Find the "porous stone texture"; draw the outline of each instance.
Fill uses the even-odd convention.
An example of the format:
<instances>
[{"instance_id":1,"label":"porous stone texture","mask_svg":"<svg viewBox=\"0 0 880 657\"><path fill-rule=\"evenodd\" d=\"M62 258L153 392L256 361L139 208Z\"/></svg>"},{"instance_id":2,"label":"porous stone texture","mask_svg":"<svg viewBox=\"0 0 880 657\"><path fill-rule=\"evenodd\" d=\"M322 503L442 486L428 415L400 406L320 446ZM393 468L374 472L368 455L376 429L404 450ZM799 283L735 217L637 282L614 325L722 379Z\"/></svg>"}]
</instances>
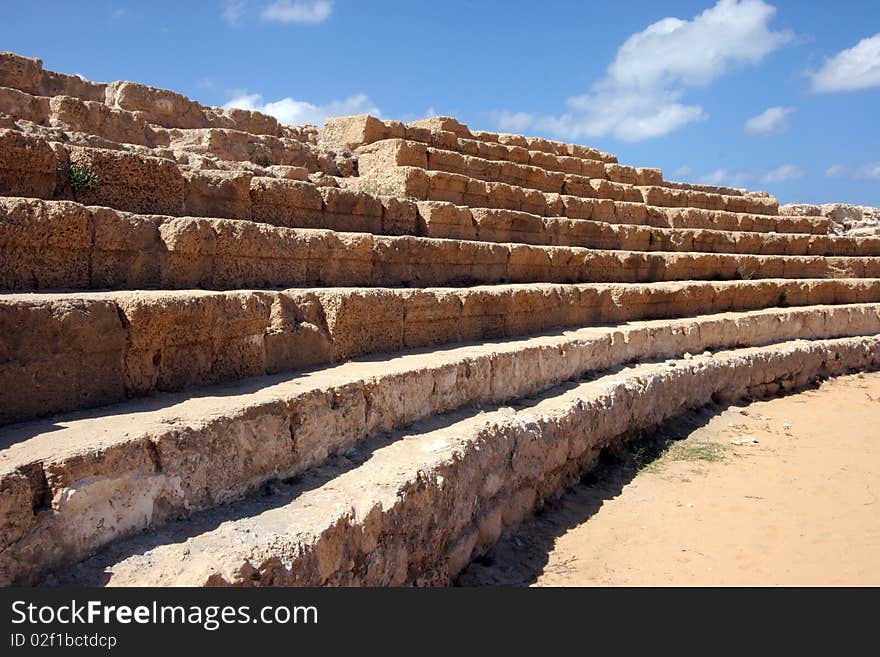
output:
<instances>
[{"instance_id":1,"label":"porous stone texture","mask_svg":"<svg viewBox=\"0 0 880 657\"><path fill-rule=\"evenodd\" d=\"M874 209L850 206L782 206L766 192L665 181L661 169L632 166L594 148L533 137L474 130L454 118L441 116L407 123L365 115L330 118L323 127L285 125L261 112L205 106L181 94L131 81L100 83L43 69L41 60L0 52L0 482L0 585L37 583L199 585L442 584L592 463L600 451L693 405L796 389L813 377L878 367L880 328L880 222Z\"/></svg>"},{"instance_id":2,"label":"porous stone texture","mask_svg":"<svg viewBox=\"0 0 880 657\"><path fill-rule=\"evenodd\" d=\"M0 318L4 332L15 335L0 363L0 422L17 421L44 414L87 407L162 390L170 390L327 363L371 353L391 353L408 348L522 335L560 327L585 326L625 321L753 309L772 306L880 302L880 280L838 280L705 282L573 285L544 284L408 290L377 288L212 292L130 292L39 295L7 295L0 300ZM75 364L84 359L90 363L85 374Z\"/></svg>"},{"instance_id":3,"label":"porous stone texture","mask_svg":"<svg viewBox=\"0 0 880 657\"><path fill-rule=\"evenodd\" d=\"M880 208L869 206L835 203L822 205L800 204L790 204L780 207L780 214L787 214L826 217L833 222L832 230L835 234L844 235L880 235Z\"/></svg>"},{"instance_id":4,"label":"porous stone texture","mask_svg":"<svg viewBox=\"0 0 880 657\"><path fill-rule=\"evenodd\" d=\"M804 385L813 377L844 373L851 368L876 369L880 363L880 343L877 338L795 341L769 347L739 349L665 363L632 365L608 376L551 391L520 410L504 407L481 413L464 412L441 416L398 433L369 440L343 457L307 473L293 485L278 484L268 498L251 499L158 533L161 540L135 539L61 574L61 583L125 585L435 585L448 583L471 559L528 516L542 502L592 464L602 449L623 441L634 432L656 426L673 415L720 398L733 401L747 395L760 396L781 388L792 389Z\"/></svg>"},{"instance_id":5,"label":"porous stone texture","mask_svg":"<svg viewBox=\"0 0 880 657\"><path fill-rule=\"evenodd\" d=\"M129 532L244 494L266 479L291 476L322 461L329 454L343 452L371 435L470 404L500 403L528 395L594 370L601 370L637 359L661 358L683 353L801 338L827 338L839 334L838 325L854 335L880 332L880 315L877 304L771 310L660 322L637 322L614 329L596 328L509 342L487 349L480 345L460 347L437 353L429 362L416 352L377 368L368 362L352 362L334 368L313 379L278 378L267 391L239 388L214 404L200 400L168 397L153 411L131 404L120 414L128 419L92 417L57 419L51 442L27 438L7 452L4 467L9 488L25 473L45 469L53 507L34 518L30 500L41 494L42 478L18 495L19 507L8 504L3 513L15 527L32 527L26 539L23 533L2 544L7 560L0 570L22 570L16 560L28 555L34 573L85 556L91 549ZM111 516L100 532L70 533L69 526L92 526L82 514L94 515L98 507ZM91 458L83 462L80 451L86 443L93 443ZM207 425L198 422L205 413L218 419ZM78 446L66 455L63 445ZM90 493L91 481L102 482ZM184 443L174 437L186 434ZM247 459L236 458L247 450Z\"/></svg>"}]
</instances>

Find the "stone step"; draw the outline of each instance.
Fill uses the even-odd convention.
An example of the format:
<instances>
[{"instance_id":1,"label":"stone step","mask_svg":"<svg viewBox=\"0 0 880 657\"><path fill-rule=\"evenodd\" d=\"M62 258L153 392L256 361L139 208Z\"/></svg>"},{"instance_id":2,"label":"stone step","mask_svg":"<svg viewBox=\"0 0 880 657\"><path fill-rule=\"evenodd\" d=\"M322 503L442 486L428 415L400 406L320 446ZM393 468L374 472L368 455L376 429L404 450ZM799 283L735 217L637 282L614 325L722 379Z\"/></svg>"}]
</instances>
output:
<instances>
[{"instance_id":1,"label":"stone step","mask_svg":"<svg viewBox=\"0 0 880 657\"><path fill-rule=\"evenodd\" d=\"M628 188L641 196L637 201L627 200L626 194L616 195L608 181L590 181L603 188L595 198L545 193L538 190L496 182L488 182L459 174L428 170L416 167L388 165L376 167L354 180L362 190L372 193L422 200L446 201L459 205L515 210L527 212L541 216L567 216L573 218L591 218L577 215L585 213L589 215L599 203L625 202L632 206L652 206L686 211L695 210L706 212L705 208L691 208L686 205L676 205L675 195L687 193L667 188L650 187ZM775 201L758 197L717 197L731 200L730 208L753 207L755 211L744 213L737 210L715 210L726 213L769 216L778 225L788 225L790 218L775 215ZM798 226L811 225L813 221L795 218ZM727 227L702 224L694 227L727 229ZM800 229L784 228L778 232L804 232ZM766 201L770 203L761 211L760 205ZM824 226L829 226L829 222L819 222Z\"/></svg>"},{"instance_id":2,"label":"stone step","mask_svg":"<svg viewBox=\"0 0 880 657\"><path fill-rule=\"evenodd\" d=\"M46 96L65 95L91 101L104 101L106 84L85 80L79 76L59 73L43 69L41 59L22 56L11 52L0 52L0 86L17 89L38 96Z\"/></svg>"},{"instance_id":3,"label":"stone step","mask_svg":"<svg viewBox=\"0 0 880 657\"><path fill-rule=\"evenodd\" d=\"M128 398L315 366L375 353L395 353L405 349L526 335L564 327L580 327L774 307L880 302L880 279L826 279L569 285L542 284L420 289L362 288L295 289L280 291L163 291L0 294L0 423L20 421L49 414L115 403Z\"/></svg>"},{"instance_id":4,"label":"stone step","mask_svg":"<svg viewBox=\"0 0 880 657\"><path fill-rule=\"evenodd\" d=\"M291 223L328 225L339 232L278 228L249 222L130 214L108 208L85 206L72 202L0 197L0 289L178 288L201 287L216 289L261 286L376 284L440 284L565 275L556 250L511 249L512 243L582 245L588 248L619 250L619 262L642 262L629 251L680 252L708 252L827 256L878 255L880 240L875 237L842 237L664 229L559 218L544 218L512 211L462 208L439 202L407 203L383 198L383 204L363 204L369 214L357 215L338 212L339 204L325 204L320 214L292 216ZM721 258L707 270L711 277L758 275L762 266L773 271L773 262L735 261ZM346 231L417 234L445 240L406 239L350 234ZM613 276L619 267L590 271L581 267L567 270L575 277ZM825 260L825 271L838 275L850 265ZM325 194L326 200L358 198L356 193ZM681 264L678 271L696 275L701 270ZM534 267L545 255L549 259L543 269ZM627 275L645 272L644 263Z\"/></svg>"},{"instance_id":5,"label":"stone step","mask_svg":"<svg viewBox=\"0 0 880 657\"><path fill-rule=\"evenodd\" d=\"M587 219L572 219L564 217L547 217L511 210L457 206L446 202L425 201L417 202L420 234L431 237L560 246L576 246L599 249L647 251L686 251L767 255L814 255L831 256L880 255L880 243L875 236L840 236L691 228L671 228ZM672 224L665 214L652 212L652 218ZM616 208L624 216L627 211L626 207ZM649 221L647 211L640 219Z\"/></svg>"},{"instance_id":6,"label":"stone step","mask_svg":"<svg viewBox=\"0 0 880 657\"><path fill-rule=\"evenodd\" d=\"M252 220L292 227L325 227L338 230L359 230L376 233L411 234L415 231L417 210L406 197L428 199L428 181L424 170L399 167L388 180L350 178L368 193L320 186L289 178L285 168L269 177L248 171L206 170L194 169L165 158L131 152L66 145L12 130L0 130L0 195L48 199L74 199L90 205L101 205L136 213L207 216ZM828 217L773 216L680 208L660 208L638 203L547 194L492 182L492 195L467 199L515 211L525 208L536 215L672 228L701 228L767 232L828 234L832 224ZM71 164L92 172L99 178L95 188L72 190L69 173ZM451 195L434 183L430 195L441 201L464 200L461 194ZM486 183L475 181L486 191Z\"/></svg>"},{"instance_id":7,"label":"stone step","mask_svg":"<svg viewBox=\"0 0 880 657\"><path fill-rule=\"evenodd\" d=\"M770 196L763 192L752 193L736 188L668 181L663 180L662 171L656 168L643 168L619 165L615 156L586 147L549 141L545 139L472 131L454 119L441 117L405 124L394 121L382 120L366 115L330 118L321 133L322 142L336 148L351 150L383 140L402 139L443 150L494 161L530 165L546 171L600 178L637 185L652 185L732 196Z\"/></svg>"},{"instance_id":8,"label":"stone step","mask_svg":"<svg viewBox=\"0 0 880 657\"><path fill-rule=\"evenodd\" d=\"M689 189L675 189L661 186L662 177L634 173L623 175L624 169L618 165L595 162L593 167L582 175L550 171L534 166L512 162L499 162L427 146L421 143L397 139L376 142L356 149L360 176L381 177L389 167L404 166L457 175L490 183L499 183L552 194L561 194L589 198L606 198L618 201L643 202L656 206L685 207L776 215L778 211L778 201L769 197L730 196ZM614 182L615 178L625 178L627 182Z\"/></svg>"},{"instance_id":9,"label":"stone step","mask_svg":"<svg viewBox=\"0 0 880 657\"><path fill-rule=\"evenodd\" d=\"M703 184L664 180L663 185L677 189L688 189L718 194L740 196L750 194L765 194L762 192L749 192L745 189L716 185Z\"/></svg>"},{"instance_id":10,"label":"stone step","mask_svg":"<svg viewBox=\"0 0 880 657\"><path fill-rule=\"evenodd\" d=\"M288 136L253 134L230 128L166 128L148 123L140 113L110 107L102 102L86 101L67 96L39 97L15 89L0 87L0 112L45 128L27 127L31 134L67 144L132 152L132 145L143 147L143 154L200 165L199 157L212 158L206 166L231 168L229 163L248 163L238 168L263 173L271 167L302 167L308 172L320 172L336 175L349 175L356 169L352 154L340 154L317 147L317 132L302 128L287 128Z\"/></svg>"},{"instance_id":11,"label":"stone step","mask_svg":"<svg viewBox=\"0 0 880 657\"><path fill-rule=\"evenodd\" d=\"M686 359L624 366L595 378L562 385L509 406L464 410L434 417L398 432L371 437L340 456L297 477L267 486L263 492L119 543L48 581L65 585L261 585L362 585L447 584L467 563L531 514L538 505L571 483L594 462L602 449L619 445L640 430L649 429L679 413L718 400L731 401L806 385L813 378L880 367L880 336L822 340L795 340L769 346L734 349ZM31 558L14 561L13 568L26 569Z\"/></svg>"},{"instance_id":12,"label":"stone step","mask_svg":"<svg viewBox=\"0 0 880 657\"><path fill-rule=\"evenodd\" d=\"M150 215L132 215L111 209L19 198L0 198L0 289L202 288L219 289L307 286L429 286L469 284L528 283L653 282L683 280L727 280L757 278L880 278L880 257L828 257L721 253L612 250L408 236L392 236L278 227L247 221Z\"/></svg>"},{"instance_id":13,"label":"stone step","mask_svg":"<svg viewBox=\"0 0 880 657\"><path fill-rule=\"evenodd\" d=\"M472 224L476 216L490 211L495 219L509 217L517 223L531 222L535 219L523 219L524 215L551 220L577 220L658 228L761 233L772 233L828 236L832 226L830 218L791 215L783 216L705 210L694 208L659 207L636 203L603 199L593 199L563 195L546 195L546 214L503 207L467 206L457 205L448 201L417 201L423 221L425 216L424 208L452 206L441 211L449 216L447 222L468 224L460 216L470 216ZM384 187L368 179L356 178L361 187L395 192L394 181ZM515 192L518 188L509 188Z\"/></svg>"},{"instance_id":14,"label":"stone step","mask_svg":"<svg viewBox=\"0 0 880 657\"><path fill-rule=\"evenodd\" d=\"M525 163L523 151L528 152L530 159L535 153L617 164L617 157L585 146L555 142L541 138L506 135L477 131L472 132L467 126L450 117L436 117L404 124L398 121L381 119L364 114L345 117L334 117L327 120L321 132L321 139L332 146L349 150L385 139L407 139L445 148L464 141L480 142L475 148L483 150L472 154L497 154L486 159L501 159ZM465 151L474 147L464 146Z\"/></svg>"},{"instance_id":15,"label":"stone step","mask_svg":"<svg viewBox=\"0 0 880 657\"><path fill-rule=\"evenodd\" d=\"M419 122L404 125L391 121L383 121L367 115L330 118L321 132L321 142L331 147L351 150L387 139L402 139L445 151L451 151L466 156L472 156L500 163L506 162L527 165L548 171L592 177L602 177L621 182L647 181L644 184L662 184L662 172L658 169L638 168L618 165L615 157L605 161L599 152L588 149L589 159L553 153L473 138Z\"/></svg>"},{"instance_id":16,"label":"stone step","mask_svg":"<svg viewBox=\"0 0 880 657\"><path fill-rule=\"evenodd\" d=\"M331 187L320 187L303 180L308 172L298 172L295 167L277 166L231 169L204 169L179 163L170 157L159 157L141 152L79 146L50 141L41 137L9 129L1 129L0 135L0 193L4 196L22 196L46 199L73 199L89 205L102 205L130 212L179 215L214 216L237 219L265 220L282 225L289 223L304 227L321 226L322 208L332 215L359 215L365 211L381 218L383 202L367 195ZM75 189L70 176L71 166L93 173L97 179L91 188L80 186ZM336 166L331 162L310 162L304 163L318 168Z\"/></svg>"},{"instance_id":17,"label":"stone step","mask_svg":"<svg viewBox=\"0 0 880 657\"><path fill-rule=\"evenodd\" d=\"M41 60L22 56L9 52L1 52L0 57L0 86L15 89L38 96L53 96L62 95L89 101L102 101L109 107L140 113L147 122L170 128L231 128L250 133L283 136L286 130L274 117L254 111L238 109L224 109L202 105L176 92L127 81L117 81L109 84L89 82L77 76L67 75L43 70Z\"/></svg>"},{"instance_id":18,"label":"stone step","mask_svg":"<svg viewBox=\"0 0 880 657\"><path fill-rule=\"evenodd\" d=\"M567 171L559 170L560 164L549 162L550 167L524 162L493 158L466 152L462 153L459 149L468 150L467 140L459 140L445 148L429 145L420 140L387 139L356 148L361 169L364 173L376 165L391 164L399 166L414 166L426 169L456 173L493 182L502 182L531 188L550 193L563 193L566 185L576 188L589 187L589 179L616 180L645 185L662 184L662 178L656 169L641 171L634 168L592 160L575 160L579 165L566 165ZM554 156L542 153L545 159ZM487 145L487 142L472 142Z\"/></svg>"}]
</instances>

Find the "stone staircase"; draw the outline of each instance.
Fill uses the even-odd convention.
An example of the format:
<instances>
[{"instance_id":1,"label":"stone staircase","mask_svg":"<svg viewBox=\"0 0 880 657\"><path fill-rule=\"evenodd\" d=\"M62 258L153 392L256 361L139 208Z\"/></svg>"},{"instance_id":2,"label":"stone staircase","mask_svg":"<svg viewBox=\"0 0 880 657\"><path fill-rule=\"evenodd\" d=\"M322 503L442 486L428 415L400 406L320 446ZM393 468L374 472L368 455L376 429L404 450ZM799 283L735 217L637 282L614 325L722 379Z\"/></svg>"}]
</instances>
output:
<instances>
[{"instance_id":1,"label":"stone staircase","mask_svg":"<svg viewBox=\"0 0 880 657\"><path fill-rule=\"evenodd\" d=\"M119 585L356 585L447 584L470 561L590 467L601 452L689 408L797 389L820 377L880 367L880 237L833 234L830 217L780 213L777 201L766 194L664 181L661 171L621 165L614 156L584 146L476 131L445 116L406 124L365 116L330 119L324 128L284 126L260 113L206 107L176 93L130 82L99 84L42 69L40 61L5 52L0 57L0 478L0 583Z\"/></svg>"}]
</instances>

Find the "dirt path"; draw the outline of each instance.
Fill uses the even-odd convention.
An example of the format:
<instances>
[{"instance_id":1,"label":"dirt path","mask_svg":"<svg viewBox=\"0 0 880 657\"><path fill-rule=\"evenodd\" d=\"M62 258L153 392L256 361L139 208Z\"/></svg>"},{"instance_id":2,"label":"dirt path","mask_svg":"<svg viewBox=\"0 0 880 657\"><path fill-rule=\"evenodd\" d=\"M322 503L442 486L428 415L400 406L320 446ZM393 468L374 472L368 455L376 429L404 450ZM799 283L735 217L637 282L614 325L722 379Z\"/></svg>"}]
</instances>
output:
<instances>
[{"instance_id":1,"label":"dirt path","mask_svg":"<svg viewBox=\"0 0 880 657\"><path fill-rule=\"evenodd\" d=\"M819 389L772 400L689 413L664 427L652 442L631 448L618 462L602 464L595 472L462 574L461 584L529 584L541 586L632 585L880 585L880 373L843 377L823 383Z\"/></svg>"}]
</instances>

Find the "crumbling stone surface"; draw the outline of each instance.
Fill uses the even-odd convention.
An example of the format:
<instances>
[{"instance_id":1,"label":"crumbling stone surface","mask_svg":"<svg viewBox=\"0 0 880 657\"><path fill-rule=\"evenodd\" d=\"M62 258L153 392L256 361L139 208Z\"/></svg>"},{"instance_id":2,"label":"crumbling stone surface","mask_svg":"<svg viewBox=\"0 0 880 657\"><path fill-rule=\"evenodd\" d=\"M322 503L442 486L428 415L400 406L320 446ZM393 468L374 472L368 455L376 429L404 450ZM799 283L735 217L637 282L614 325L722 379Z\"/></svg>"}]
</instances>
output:
<instances>
[{"instance_id":1,"label":"crumbling stone surface","mask_svg":"<svg viewBox=\"0 0 880 657\"><path fill-rule=\"evenodd\" d=\"M600 452L684 409L709 402L793 391L812 379L880 365L880 217L872 207L783 205L766 192L666 181L660 169L629 165L595 148L540 138L475 130L450 116L405 123L366 115L330 118L323 126L287 126L261 112L205 106L181 94L131 81L100 83L43 69L41 60L0 52L0 484L0 584L394 585L441 585L595 461Z\"/></svg>"},{"instance_id":2,"label":"crumbling stone surface","mask_svg":"<svg viewBox=\"0 0 880 657\"><path fill-rule=\"evenodd\" d=\"M780 207L780 214L804 215L829 218L832 222L832 233L840 235L880 235L880 208L848 204L834 203L822 205L800 204L790 204Z\"/></svg>"},{"instance_id":3,"label":"crumbling stone surface","mask_svg":"<svg viewBox=\"0 0 880 657\"><path fill-rule=\"evenodd\" d=\"M571 483L606 449L680 412L719 398L732 401L805 385L813 377L844 373L850 368L875 369L880 365L880 345L877 338L847 338L830 340L797 340L774 346L737 349L668 362L631 365L609 376L549 390L520 411L505 406L478 413L465 411L447 414L388 436L377 435L321 467L305 473L294 485L276 485L269 499L253 497L197 517L193 523L156 532L161 540L132 539L62 574L60 582L79 585L110 580L110 585L287 585L447 585L469 561L526 518L554 492ZM147 487L147 495L161 495L161 481ZM182 534L192 526L201 528L195 536ZM272 428L280 434L287 433L284 425Z\"/></svg>"}]
</instances>

